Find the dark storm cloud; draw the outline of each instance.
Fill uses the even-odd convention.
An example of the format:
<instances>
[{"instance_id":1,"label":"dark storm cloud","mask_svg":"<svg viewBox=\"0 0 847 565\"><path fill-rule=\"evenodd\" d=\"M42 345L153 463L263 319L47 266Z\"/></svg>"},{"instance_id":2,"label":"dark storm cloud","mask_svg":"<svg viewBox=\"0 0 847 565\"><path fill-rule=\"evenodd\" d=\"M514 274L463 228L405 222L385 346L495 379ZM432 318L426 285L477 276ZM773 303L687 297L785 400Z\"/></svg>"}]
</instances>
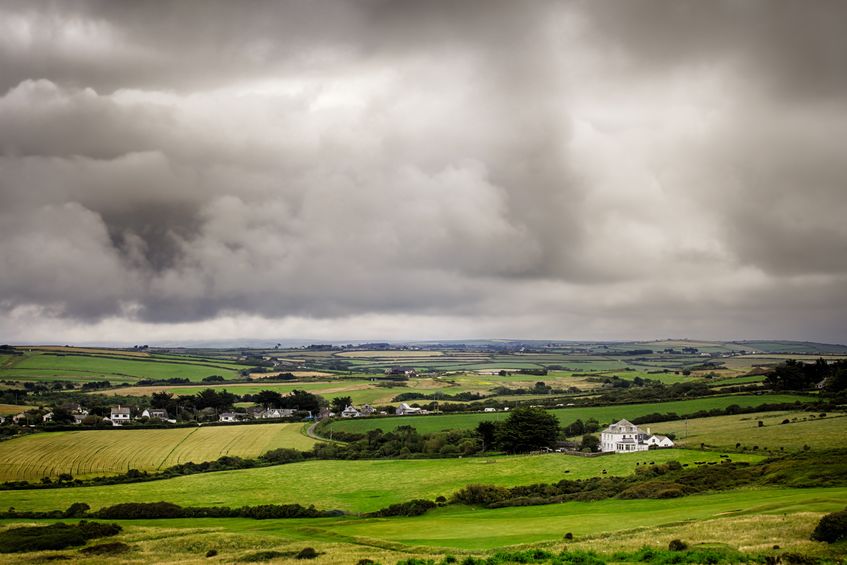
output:
<instances>
[{"instance_id":1,"label":"dark storm cloud","mask_svg":"<svg viewBox=\"0 0 847 565\"><path fill-rule=\"evenodd\" d=\"M0 6L0 242L0 307L6 312L0 330L10 336L21 320L63 320L66 334L103 334L103 319L155 324L167 333L184 321L197 331L224 328L232 317L264 315L285 331L301 330L292 320L322 319L367 333L396 328L405 338L451 331L480 335L615 337L697 332L714 337L748 336L808 312L802 331L779 336L847 339L835 320L846 312L839 291L847 277L847 230L840 216L845 204L845 52L843 3L762 2L360 2L10 2Z\"/></svg>"}]
</instances>

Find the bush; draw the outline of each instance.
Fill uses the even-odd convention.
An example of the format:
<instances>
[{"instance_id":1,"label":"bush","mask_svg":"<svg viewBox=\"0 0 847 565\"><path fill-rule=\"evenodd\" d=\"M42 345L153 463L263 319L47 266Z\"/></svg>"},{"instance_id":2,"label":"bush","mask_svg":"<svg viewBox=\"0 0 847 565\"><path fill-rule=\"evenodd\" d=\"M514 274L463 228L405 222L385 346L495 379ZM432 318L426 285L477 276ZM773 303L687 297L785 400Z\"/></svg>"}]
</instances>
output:
<instances>
[{"instance_id":1,"label":"bush","mask_svg":"<svg viewBox=\"0 0 847 565\"><path fill-rule=\"evenodd\" d=\"M261 551L255 553L249 554L240 559L241 562L258 562L271 561L271 560L283 557L291 557L290 553L275 551Z\"/></svg>"},{"instance_id":2,"label":"bush","mask_svg":"<svg viewBox=\"0 0 847 565\"><path fill-rule=\"evenodd\" d=\"M822 517L811 536L811 540L833 543L843 540L847 540L847 510L828 514Z\"/></svg>"},{"instance_id":3,"label":"bush","mask_svg":"<svg viewBox=\"0 0 847 565\"><path fill-rule=\"evenodd\" d=\"M81 553L95 555L108 555L124 553L131 549L130 545L120 542L108 543L100 544L84 548L80 550Z\"/></svg>"},{"instance_id":4,"label":"bush","mask_svg":"<svg viewBox=\"0 0 847 565\"><path fill-rule=\"evenodd\" d=\"M218 555L218 551L214 549L211 549L206 552L205 557L210 558Z\"/></svg>"},{"instance_id":5,"label":"bush","mask_svg":"<svg viewBox=\"0 0 847 565\"><path fill-rule=\"evenodd\" d=\"M312 559L317 558L319 554L314 548L310 547L306 547L299 551L295 556L296 559Z\"/></svg>"},{"instance_id":6,"label":"bush","mask_svg":"<svg viewBox=\"0 0 847 565\"><path fill-rule=\"evenodd\" d=\"M684 551L688 548L688 544L681 540L677 539L674 539L669 542L668 547L669 551Z\"/></svg>"},{"instance_id":7,"label":"bush","mask_svg":"<svg viewBox=\"0 0 847 565\"><path fill-rule=\"evenodd\" d=\"M375 517L408 516L418 516L437 506L434 502L422 499L416 499L411 501L391 505L375 512L368 514L368 516Z\"/></svg>"},{"instance_id":8,"label":"bush","mask_svg":"<svg viewBox=\"0 0 847 565\"><path fill-rule=\"evenodd\" d=\"M25 527L10 529L0 533L0 553L5 553L63 549L69 547L83 545L90 539L112 536L120 532L122 528L116 524L104 524L82 521L75 525L60 523L45 526Z\"/></svg>"}]
</instances>

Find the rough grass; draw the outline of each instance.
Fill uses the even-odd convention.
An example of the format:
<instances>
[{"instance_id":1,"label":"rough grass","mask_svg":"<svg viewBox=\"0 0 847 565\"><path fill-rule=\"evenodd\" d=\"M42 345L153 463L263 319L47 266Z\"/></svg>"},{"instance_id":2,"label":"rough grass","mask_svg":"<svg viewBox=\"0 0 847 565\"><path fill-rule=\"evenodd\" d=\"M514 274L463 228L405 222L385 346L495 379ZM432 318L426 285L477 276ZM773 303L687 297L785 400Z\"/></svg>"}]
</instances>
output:
<instances>
[{"instance_id":1,"label":"rough grass","mask_svg":"<svg viewBox=\"0 0 847 565\"><path fill-rule=\"evenodd\" d=\"M467 484L482 483L506 486L554 482L564 478L583 479L600 476L605 469L608 475L627 475L635 472L636 464L674 460L684 463L719 460L719 454L688 450L663 450L654 452L586 458L554 454L535 456L421 460L310 461L273 467L200 474L152 482L91 487L20 491L0 491L0 508L14 507L19 510L41 510L64 509L76 502L86 502L94 508L125 502L149 502L166 501L185 506L231 506L297 503L305 505L313 504L320 509L340 509L352 512L371 512L392 504L419 498L432 499L439 495L448 496ZM738 455L737 461L754 461L762 458L750 455Z\"/></svg>"},{"instance_id":2,"label":"rough grass","mask_svg":"<svg viewBox=\"0 0 847 565\"><path fill-rule=\"evenodd\" d=\"M690 400L642 404L616 405L597 407L575 407L551 410L558 418L562 425L566 425L578 419L586 420L594 417L603 424L625 418L629 419L653 413L664 413L675 412L679 414L693 413L697 411L726 407L735 404L744 407L772 403L809 402L815 397L786 394L764 394L762 395L742 395L698 398ZM472 429L481 421L506 419L508 413L499 412L495 413L483 413L374 418L339 421L332 424L332 429L360 433L379 428L385 431L391 430L400 425L409 425L415 427L420 433L428 433L448 429Z\"/></svg>"},{"instance_id":3,"label":"rough grass","mask_svg":"<svg viewBox=\"0 0 847 565\"><path fill-rule=\"evenodd\" d=\"M4 404L0 404L0 416L16 415L36 407L26 405Z\"/></svg>"},{"instance_id":4,"label":"rough grass","mask_svg":"<svg viewBox=\"0 0 847 565\"><path fill-rule=\"evenodd\" d=\"M752 449L755 445L761 450L779 451L781 447L786 450L798 450L806 446L817 449L842 445L847 435L847 415L830 413L826 418L819 418L815 413L801 412L767 412L761 413L706 418L651 424L652 431L659 433L676 433L680 445L700 446L700 442L713 447L735 450L736 443L742 443L741 448ZM763 423L764 427L759 427L758 421ZM786 420L790 420L788 424L781 424Z\"/></svg>"},{"instance_id":5,"label":"rough grass","mask_svg":"<svg viewBox=\"0 0 847 565\"><path fill-rule=\"evenodd\" d=\"M269 450L281 447L309 449L315 442L301 433L302 423L282 424L243 425L164 429L120 430L93 430L43 433L25 436L0 443L0 480L38 480L43 477L56 477L62 473L69 473L78 478L125 473L128 469L155 470L191 461L196 463L214 460L225 455L245 457L255 457Z\"/></svg>"}]
</instances>

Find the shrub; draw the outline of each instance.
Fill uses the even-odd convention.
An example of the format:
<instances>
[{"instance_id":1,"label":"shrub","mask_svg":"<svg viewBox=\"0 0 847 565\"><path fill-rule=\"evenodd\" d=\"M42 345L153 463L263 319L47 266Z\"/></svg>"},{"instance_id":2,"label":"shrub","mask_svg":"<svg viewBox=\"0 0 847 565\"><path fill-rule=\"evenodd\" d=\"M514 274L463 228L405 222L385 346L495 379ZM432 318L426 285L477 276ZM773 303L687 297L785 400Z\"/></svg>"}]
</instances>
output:
<instances>
[{"instance_id":1,"label":"shrub","mask_svg":"<svg viewBox=\"0 0 847 565\"><path fill-rule=\"evenodd\" d=\"M847 510L831 513L822 517L811 536L811 540L833 543L843 540L847 540Z\"/></svg>"},{"instance_id":2,"label":"shrub","mask_svg":"<svg viewBox=\"0 0 847 565\"><path fill-rule=\"evenodd\" d=\"M205 557L210 558L218 555L218 551L215 549L211 549L206 552Z\"/></svg>"},{"instance_id":3,"label":"shrub","mask_svg":"<svg viewBox=\"0 0 847 565\"><path fill-rule=\"evenodd\" d=\"M131 549L129 545L121 542L108 543L100 544L84 548L80 550L81 553L95 555L107 555L125 553Z\"/></svg>"},{"instance_id":4,"label":"shrub","mask_svg":"<svg viewBox=\"0 0 847 565\"><path fill-rule=\"evenodd\" d=\"M669 551L683 551L687 549L689 545L683 541L678 539L674 539L669 542L668 547Z\"/></svg>"},{"instance_id":5,"label":"shrub","mask_svg":"<svg viewBox=\"0 0 847 565\"><path fill-rule=\"evenodd\" d=\"M573 539L573 535L571 532L567 532L562 539L571 540Z\"/></svg>"},{"instance_id":6,"label":"shrub","mask_svg":"<svg viewBox=\"0 0 847 565\"><path fill-rule=\"evenodd\" d=\"M87 540L115 535L121 531L121 527L116 524L104 524L82 521L77 525L58 523L46 526L25 527L10 529L0 533L0 553L25 552L30 551L63 549L68 547L84 545Z\"/></svg>"},{"instance_id":7,"label":"shrub","mask_svg":"<svg viewBox=\"0 0 847 565\"><path fill-rule=\"evenodd\" d=\"M299 551L295 556L296 559L312 559L317 558L319 554L314 548L310 547L306 547Z\"/></svg>"},{"instance_id":8,"label":"shrub","mask_svg":"<svg viewBox=\"0 0 847 565\"><path fill-rule=\"evenodd\" d=\"M245 562L259 562L268 561L283 557L291 557L290 553L269 550L271 551L262 551L246 555L238 561Z\"/></svg>"},{"instance_id":9,"label":"shrub","mask_svg":"<svg viewBox=\"0 0 847 565\"><path fill-rule=\"evenodd\" d=\"M417 499L406 502L394 504L367 515L367 516L378 517L405 516L418 516L437 506L434 502L422 499Z\"/></svg>"}]
</instances>

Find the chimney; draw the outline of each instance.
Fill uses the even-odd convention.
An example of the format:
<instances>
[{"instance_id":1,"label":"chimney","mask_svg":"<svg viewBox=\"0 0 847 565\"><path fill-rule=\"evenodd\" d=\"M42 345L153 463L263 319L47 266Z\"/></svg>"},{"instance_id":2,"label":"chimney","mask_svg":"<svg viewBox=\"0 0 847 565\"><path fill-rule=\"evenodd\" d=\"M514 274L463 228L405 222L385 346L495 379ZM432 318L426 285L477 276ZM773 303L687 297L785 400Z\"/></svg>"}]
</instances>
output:
<instances>
[{"instance_id":1,"label":"chimney","mask_svg":"<svg viewBox=\"0 0 847 565\"><path fill-rule=\"evenodd\" d=\"M649 426L647 429L647 434L648 436L651 435L651 430Z\"/></svg>"}]
</instances>

